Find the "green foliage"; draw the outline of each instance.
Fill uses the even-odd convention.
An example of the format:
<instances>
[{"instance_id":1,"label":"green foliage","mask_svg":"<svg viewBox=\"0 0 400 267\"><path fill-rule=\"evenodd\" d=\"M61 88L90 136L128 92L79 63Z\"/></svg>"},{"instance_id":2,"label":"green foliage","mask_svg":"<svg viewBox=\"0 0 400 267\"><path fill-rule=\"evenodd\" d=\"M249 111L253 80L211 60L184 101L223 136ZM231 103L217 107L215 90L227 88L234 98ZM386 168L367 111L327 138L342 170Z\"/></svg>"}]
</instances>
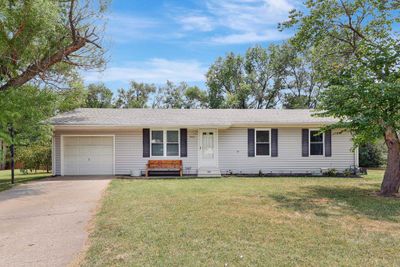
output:
<instances>
[{"instance_id":1,"label":"green foliage","mask_svg":"<svg viewBox=\"0 0 400 267\"><path fill-rule=\"evenodd\" d=\"M327 82L328 88L322 93L320 109L325 111L320 115L337 117L341 120L337 127L345 127L354 132L357 136L356 140L360 143L383 136L387 128L391 127L397 132L400 128L400 74L398 70L400 59L399 35L392 29L397 17L400 8L390 1L385 2L364 0L356 1L320 1L315 0L306 2L310 12L306 15L299 12L292 12L291 20L283 24L284 28L296 25L298 29L295 36L291 41L296 47L301 48L312 46L316 54L320 55L318 67L322 70L322 79Z\"/></svg>"},{"instance_id":2,"label":"green foliage","mask_svg":"<svg viewBox=\"0 0 400 267\"><path fill-rule=\"evenodd\" d=\"M323 172L323 174L324 176L333 177L337 176L338 173L336 169L335 168L331 168Z\"/></svg>"},{"instance_id":3,"label":"green foliage","mask_svg":"<svg viewBox=\"0 0 400 267\"><path fill-rule=\"evenodd\" d=\"M168 81L165 85L158 88L155 96L153 102L153 107L158 108L198 108L206 106L206 101L208 100L206 92L202 91L200 88L194 86L192 87L187 84L183 82L177 85L172 82Z\"/></svg>"},{"instance_id":4,"label":"green foliage","mask_svg":"<svg viewBox=\"0 0 400 267\"><path fill-rule=\"evenodd\" d=\"M187 108L197 108L206 107L208 99L207 92L203 90L196 86L190 86L192 87L187 87L184 93L185 103L184 107Z\"/></svg>"},{"instance_id":5,"label":"green foliage","mask_svg":"<svg viewBox=\"0 0 400 267\"><path fill-rule=\"evenodd\" d=\"M143 108L147 107L147 104L149 100L149 96L156 91L156 87L152 84L140 83L133 81L131 81L129 90L122 89L122 88L118 90L118 96L115 105L118 108Z\"/></svg>"},{"instance_id":6,"label":"green foliage","mask_svg":"<svg viewBox=\"0 0 400 267\"><path fill-rule=\"evenodd\" d=\"M72 0L16 0L12 1L0 0L0 91L23 85L34 79L49 82L59 81L60 78L71 78L69 72L77 68L95 68L103 66L104 62L103 55L104 51L99 44L102 27L102 17L108 4L108 0L93 1L89 0L76 1Z\"/></svg>"},{"instance_id":7,"label":"green foliage","mask_svg":"<svg viewBox=\"0 0 400 267\"><path fill-rule=\"evenodd\" d=\"M58 105L57 109L60 113L69 111L86 106L87 92L85 88L81 79L77 79L73 82L69 83L69 89L59 91L57 95L58 95Z\"/></svg>"},{"instance_id":8,"label":"green foliage","mask_svg":"<svg viewBox=\"0 0 400 267\"><path fill-rule=\"evenodd\" d=\"M212 108L270 108L275 106L277 102L280 90L277 85L278 83L276 78L272 78L278 73L275 61L274 52L272 48L268 50L258 46L247 49L246 56L236 55L233 53L228 53L225 58L219 57L209 69L206 75L207 79L207 85L209 89L209 106Z\"/></svg>"},{"instance_id":9,"label":"green foliage","mask_svg":"<svg viewBox=\"0 0 400 267\"><path fill-rule=\"evenodd\" d=\"M87 89L87 96L86 103L85 107L90 108L108 108L112 107L112 102L113 94L111 90L107 88L104 84L100 83L101 84L89 84L88 88Z\"/></svg>"},{"instance_id":10,"label":"green foliage","mask_svg":"<svg viewBox=\"0 0 400 267\"><path fill-rule=\"evenodd\" d=\"M326 82L328 88L321 94L319 107L321 111L320 116L332 116L338 118L339 122L331 127L345 128L351 131L355 136L354 140L360 144L383 137L389 149L387 171L382 184L381 193L388 196L398 192L400 185L399 135L400 125L400 40L398 31L395 27L400 23L399 15L400 7L397 1L383 1L361 0L356 1L344 0L339 1L333 0L324 1L318 0L310 0L306 2L307 12L292 11L290 15L290 20L282 24L281 28L294 27L298 30L291 42L299 49L306 49L310 46L319 57L318 66L321 75L320 79Z\"/></svg>"},{"instance_id":11,"label":"green foliage","mask_svg":"<svg viewBox=\"0 0 400 267\"><path fill-rule=\"evenodd\" d=\"M53 115L57 107L57 97L52 91L45 89L40 89L28 85L10 90L0 92L0 138L4 140L7 144L11 144L12 142L8 129L9 125L13 127L16 133L14 143L18 145L21 144L28 144L42 139L51 133L50 128L43 121Z\"/></svg>"},{"instance_id":12,"label":"green foliage","mask_svg":"<svg viewBox=\"0 0 400 267\"><path fill-rule=\"evenodd\" d=\"M368 144L364 144L359 147L359 163L360 167L380 167L384 164L383 151L383 144L375 143L366 143Z\"/></svg>"},{"instance_id":13,"label":"green foliage","mask_svg":"<svg viewBox=\"0 0 400 267\"><path fill-rule=\"evenodd\" d=\"M23 170L37 171L42 169L49 170L51 169L52 158L51 157L51 141L47 140L39 142L30 144L27 146L21 146L16 149L16 161L23 164Z\"/></svg>"},{"instance_id":14,"label":"green foliage","mask_svg":"<svg viewBox=\"0 0 400 267\"><path fill-rule=\"evenodd\" d=\"M318 71L314 63L316 59L312 50L308 49L301 52L289 44L285 43L281 45L270 45L267 49L260 46L252 47L248 49L244 57L240 55L236 55L232 53L227 54L225 58L218 58L210 68L207 74L207 82L209 93L209 106L213 108L273 108L277 106L280 101L285 108L314 108L316 105L316 98L323 86L323 83L317 81Z\"/></svg>"}]
</instances>

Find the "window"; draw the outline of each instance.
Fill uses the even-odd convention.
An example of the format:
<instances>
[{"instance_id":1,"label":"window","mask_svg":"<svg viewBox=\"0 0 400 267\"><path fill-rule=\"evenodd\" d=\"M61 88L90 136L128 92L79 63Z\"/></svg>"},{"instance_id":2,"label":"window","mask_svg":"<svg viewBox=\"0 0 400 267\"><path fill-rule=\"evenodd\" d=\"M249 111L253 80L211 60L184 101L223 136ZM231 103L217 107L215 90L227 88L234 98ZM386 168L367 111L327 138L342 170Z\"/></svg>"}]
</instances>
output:
<instances>
[{"instance_id":1,"label":"window","mask_svg":"<svg viewBox=\"0 0 400 267\"><path fill-rule=\"evenodd\" d=\"M257 130L255 131L256 137L256 155L259 156L269 156L270 154L270 131L268 130Z\"/></svg>"},{"instance_id":2,"label":"window","mask_svg":"<svg viewBox=\"0 0 400 267\"><path fill-rule=\"evenodd\" d=\"M151 131L151 156L179 156L179 131L177 130L155 130Z\"/></svg>"},{"instance_id":3,"label":"window","mask_svg":"<svg viewBox=\"0 0 400 267\"><path fill-rule=\"evenodd\" d=\"M323 155L324 147L324 134L322 133L318 130L310 130L310 135L309 133L310 139L310 155Z\"/></svg>"},{"instance_id":4,"label":"window","mask_svg":"<svg viewBox=\"0 0 400 267\"><path fill-rule=\"evenodd\" d=\"M163 156L164 154L164 146L163 139L164 141L163 135L163 131L152 131L151 140L151 148L152 156Z\"/></svg>"},{"instance_id":5,"label":"window","mask_svg":"<svg viewBox=\"0 0 400 267\"><path fill-rule=\"evenodd\" d=\"M178 156L179 154L179 136L178 131L167 131L167 156Z\"/></svg>"}]
</instances>

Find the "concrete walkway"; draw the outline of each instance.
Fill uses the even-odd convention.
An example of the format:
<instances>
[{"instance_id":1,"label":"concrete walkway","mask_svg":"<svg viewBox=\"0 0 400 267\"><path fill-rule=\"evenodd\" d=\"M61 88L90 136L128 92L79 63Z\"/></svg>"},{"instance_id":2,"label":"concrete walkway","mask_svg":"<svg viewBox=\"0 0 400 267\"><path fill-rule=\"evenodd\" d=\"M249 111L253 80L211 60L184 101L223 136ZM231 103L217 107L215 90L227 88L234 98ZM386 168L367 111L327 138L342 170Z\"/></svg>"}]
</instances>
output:
<instances>
[{"instance_id":1,"label":"concrete walkway","mask_svg":"<svg viewBox=\"0 0 400 267\"><path fill-rule=\"evenodd\" d=\"M111 179L107 177L55 177L20 185L6 191L0 192L0 266L65 266L76 260L80 253L85 247L88 236L88 231L89 222L93 216L103 193Z\"/></svg>"}]
</instances>

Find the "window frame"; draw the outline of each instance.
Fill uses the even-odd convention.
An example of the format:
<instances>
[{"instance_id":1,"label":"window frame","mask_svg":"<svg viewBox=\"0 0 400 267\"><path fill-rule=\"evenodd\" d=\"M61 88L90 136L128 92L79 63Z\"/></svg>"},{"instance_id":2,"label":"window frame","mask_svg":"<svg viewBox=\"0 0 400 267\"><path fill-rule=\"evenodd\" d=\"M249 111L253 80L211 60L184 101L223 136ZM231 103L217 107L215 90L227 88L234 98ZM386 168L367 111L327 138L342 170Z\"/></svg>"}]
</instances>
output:
<instances>
[{"instance_id":1,"label":"window frame","mask_svg":"<svg viewBox=\"0 0 400 267\"><path fill-rule=\"evenodd\" d=\"M172 129L167 128L165 129L150 129L150 158L180 158L181 143L180 136L180 129L170 128ZM152 135L153 131L155 132L159 131L163 132L163 155L155 156L153 154L152 144L154 144L152 141ZM170 156L167 155L167 145L168 143L172 144L171 142L167 142L167 132L170 131L177 131L178 133L178 141L172 143L178 145L178 155Z\"/></svg>"},{"instance_id":2,"label":"window frame","mask_svg":"<svg viewBox=\"0 0 400 267\"><path fill-rule=\"evenodd\" d=\"M319 128L315 128L313 129L309 129L309 156L314 157L324 157L325 155L325 134L324 132L320 133L322 134L322 140L321 142L311 142L311 133L312 131L316 131L320 132L320 130ZM315 144L322 144L322 154L320 155L315 155L311 154L311 145L312 143Z\"/></svg>"},{"instance_id":3,"label":"window frame","mask_svg":"<svg viewBox=\"0 0 400 267\"><path fill-rule=\"evenodd\" d=\"M271 157L271 128L258 128L254 129L254 153L255 157ZM258 155L257 152L257 131L268 131L269 135L269 142L267 143L259 143L262 144L269 144L269 151L268 155Z\"/></svg>"}]
</instances>

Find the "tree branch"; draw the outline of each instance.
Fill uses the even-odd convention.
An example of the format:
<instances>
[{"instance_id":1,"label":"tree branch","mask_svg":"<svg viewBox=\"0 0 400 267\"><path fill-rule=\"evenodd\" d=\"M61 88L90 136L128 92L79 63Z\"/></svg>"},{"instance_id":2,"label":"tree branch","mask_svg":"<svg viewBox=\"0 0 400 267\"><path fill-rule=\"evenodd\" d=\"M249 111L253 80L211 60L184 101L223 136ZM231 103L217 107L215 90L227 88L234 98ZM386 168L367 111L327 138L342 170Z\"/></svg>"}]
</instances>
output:
<instances>
[{"instance_id":1,"label":"tree branch","mask_svg":"<svg viewBox=\"0 0 400 267\"><path fill-rule=\"evenodd\" d=\"M77 40L67 47L58 51L49 57L42 60L29 66L26 70L16 77L8 81L7 83L0 87L0 91L4 91L12 87L16 86L20 86L24 84L42 72L48 69L55 64L60 62L67 56L77 51L83 47L87 44L87 39L80 37L78 37Z\"/></svg>"}]
</instances>

